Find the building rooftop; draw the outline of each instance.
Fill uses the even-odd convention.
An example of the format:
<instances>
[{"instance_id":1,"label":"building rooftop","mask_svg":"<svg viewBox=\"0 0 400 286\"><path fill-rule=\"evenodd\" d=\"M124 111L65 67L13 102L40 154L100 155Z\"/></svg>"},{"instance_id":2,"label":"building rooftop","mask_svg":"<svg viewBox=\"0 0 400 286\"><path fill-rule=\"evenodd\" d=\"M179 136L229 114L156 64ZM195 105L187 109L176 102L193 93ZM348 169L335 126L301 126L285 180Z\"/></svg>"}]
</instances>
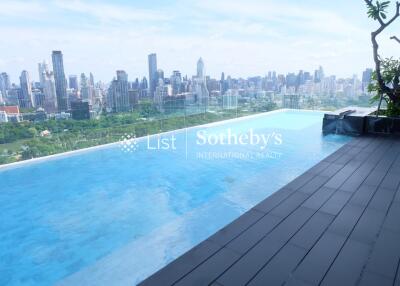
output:
<instances>
[{"instance_id":1,"label":"building rooftop","mask_svg":"<svg viewBox=\"0 0 400 286\"><path fill-rule=\"evenodd\" d=\"M361 137L353 140L219 231L144 281L139 285L213 285L217 286L254 285L400 285L400 190L400 141L394 138Z\"/></svg>"},{"instance_id":2,"label":"building rooftop","mask_svg":"<svg viewBox=\"0 0 400 286\"><path fill-rule=\"evenodd\" d=\"M0 111L3 111L7 113L8 114L19 114L19 107L17 106L0 106Z\"/></svg>"}]
</instances>

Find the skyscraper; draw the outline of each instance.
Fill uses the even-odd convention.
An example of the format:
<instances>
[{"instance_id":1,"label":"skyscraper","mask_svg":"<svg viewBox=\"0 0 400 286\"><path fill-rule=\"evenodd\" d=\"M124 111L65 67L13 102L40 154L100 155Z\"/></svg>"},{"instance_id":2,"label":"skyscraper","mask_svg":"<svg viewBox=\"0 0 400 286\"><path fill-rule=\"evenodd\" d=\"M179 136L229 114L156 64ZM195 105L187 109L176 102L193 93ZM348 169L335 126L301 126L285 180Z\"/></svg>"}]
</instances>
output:
<instances>
[{"instance_id":1,"label":"skyscraper","mask_svg":"<svg viewBox=\"0 0 400 286\"><path fill-rule=\"evenodd\" d=\"M148 56L149 76L149 87L150 97L154 97L155 88L156 88L158 82L157 75L157 60L156 55L157 54L153 53L149 55Z\"/></svg>"},{"instance_id":2,"label":"skyscraper","mask_svg":"<svg viewBox=\"0 0 400 286\"><path fill-rule=\"evenodd\" d=\"M206 109L208 105L209 93L206 84L206 82L204 70L204 63L202 59L203 58L200 58L197 63L197 76L195 79L195 94L196 102L203 107L204 107L204 111Z\"/></svg>"},{"instance_id":3,"label":"skyscraper","mask_svg":"<svg viewBox=\"0 0 400 286\"><path fill-rule=\"evenodd\" d=\"M176 95L180 93L181 92L181 88L182 80L181 73L179 71L175 70L174 72L173 70L173 75L171 76L170 81L171 82L173 95Z\"/></svg>"},{"instance_id":4,"label":"skyscraper","mask_svg":"<svg viewBox=\"0 0 400 286\"><path fill-rule=\"evenodd\" d=\"M373 74L373 70L371 68L367 68L364 72L363 70L362 79L362 91L365 93L369 92L368 91L368 87L371 82L372 74Z\"/></svg>"},{"instance_id":5,"label":"skyscraper","mask_svg":"<svg viewBox=\"0 0 400 286\"><path fill-rule=\"evenodd\" d=\"M89 84L88 79L84 73L82 73L80 79L80 92L81 98L83 102L89 102L90 105L91 103L90 92L90 88Z\"/></svg>"},{"instance_id":6,"label":"skyscraper","mask_svg":"<svg viewBox=\"0 0 400 286\"><path fill-rule=\"evenodd\" d=\"M324 78L324 72L322 66L320 66L318 70L315 70L314 75L314 82L317 83L321 82Z\"/></svg>"},{"instance_id":7,"label":"skyscraper","mask_svg":"<svg viewBox=\"0 0 400 286\"><path fill-rule=\"evenodd\" d=\"M69 78L69 88L75 90L75 91L79 89L78 79L76 75L70 75Z\"/></svg>"},{"instance_id":8,"label":"skyscraper","mask_svg":"<svg viewBox=\"0 0 400 286\"><path fill-rule=\"evenodd\" d=\"M197 63L197 77L200 78L204 78L204 63L201 57L200 58Z\"/></svg>"},{"instance_id":9,"label":"skyscraper","mask_svg":"<svg viewBox=\"0 0 400 286\"><path fill-rule=\"evenodd\" d=\"M47 74L49 71L47 63L44 60L43 62L38 64L38 69L40 82L40 86L43 90L45 83L46 72Z\"/></svg>"},{"instance_id":10,"label":"skyscraper","mask_svg":"<svg viewBox=\"0 0 400 286\"><path fill-rule=\"evenodd\" d=\"M20 85L21 91L19 99L19 102L20 108L30 108L35 107L35 103L33 98L31 82L30 81L30 77L28 72L24 70L21 74L20 79Z\"/></svg>"},{"instance_id":11,"label":"skyscraper","mask_svg":"<svg viewBox=\"0 0 400 286\"><path fill-rule=\"evenodd\" d=\"M53 67L55 82L57 102L58 109L60 112L68 110L68 100L66 84L66 80L63 63L63 56L61 51L53 51L52 54L52 59Z\"/></svg>"},{"instance_id":12,"label":"skyscraper","mask_svg":"<svg viewBox=\"0 0 400 286\"><path fill-rule=\"evenodd\" d=\"M89 85L92 87L94 87L95 83L94 82L94 77L92 73L90 71L89 80Z\"/></svg>"},{"instance_id":13,"label":"skyscraper","mask_svg":"<svg viewBox=\"0 0 400 286\"><path fill-rule=\"evenodd\" d=\"M2 96L3 100L5 100L7 96L7 92L11 87L10 81L9 77L7 73L4 72L0 74L0 93Z\"/></svg>"},{"instance_id":14,"label":"skyscraper","mask_svg":"<svg viewBox=\"0 0 400 286\"><path fill-rule=\"evenodd\" d=\"M57 104L56 91L54 77L54 73L51 71L47 70L45 74L44 84L43 88L44 96L44 107L45 111L49 113L53 113L57 111Z\"/></svg>"},{"instance_id":15,"label":"skyscraper","mask_svg":"<svg viewBox=\"0 0 400 286\"><path fill-rule=\"evenodd\" d=\"M107 106L110 111L115 112L119 112L130 111L132 108L131 103L133 103L129 100L128 83L128 76L125 71L119 70L117 73L117 79L113 80L109 88L107 96Z\"/></svg>"}]
</instances>

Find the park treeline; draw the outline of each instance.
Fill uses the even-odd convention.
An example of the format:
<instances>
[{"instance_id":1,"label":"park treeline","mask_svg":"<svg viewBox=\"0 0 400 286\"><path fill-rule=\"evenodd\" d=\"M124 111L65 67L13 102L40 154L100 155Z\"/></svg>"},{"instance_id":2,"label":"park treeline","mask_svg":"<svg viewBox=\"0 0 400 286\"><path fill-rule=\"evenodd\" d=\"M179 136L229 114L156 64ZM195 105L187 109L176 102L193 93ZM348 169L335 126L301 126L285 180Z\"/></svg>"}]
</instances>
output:
<instances>
[{"instance_id":1,"label":"park treeline","mask_svg":"<svg viewBox=\"0 0 400 286\"><path fill-rule=\"evenodd\" d=\"M85 120L54 120L54 119L38 122L5 123L0 125L0 164L3 164L75 150L119 141L127 134L133 134L137 137L203 124L255 113L255 111L226 110L223 112L213 112L209 111L191 114L182 113L162 114L150 107L146 107L139 110L127 113L104 115L97 119ZM47 130L51 133L46 136L42 136L41 132ZM267 110L275 109L277 105L270 105Z\"/></svg>"}]
</instances>

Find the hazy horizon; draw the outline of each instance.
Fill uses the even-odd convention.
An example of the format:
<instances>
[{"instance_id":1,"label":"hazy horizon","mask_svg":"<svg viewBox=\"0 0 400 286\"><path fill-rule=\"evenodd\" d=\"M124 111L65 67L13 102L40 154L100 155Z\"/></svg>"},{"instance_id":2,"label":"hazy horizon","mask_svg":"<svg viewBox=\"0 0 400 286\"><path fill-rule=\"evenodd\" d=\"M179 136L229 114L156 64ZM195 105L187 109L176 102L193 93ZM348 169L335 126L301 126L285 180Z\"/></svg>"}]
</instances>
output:
<instances>
[{"instance_id":1,"label":"hazy horizon","mask_svg":"<svg viewBox=\"0 0 400 286\"><path fill-rule=\"evenodd\" d=\"M270 70L280 73L296 72L301 69L312 72L321 64L327 75L335 74L339 77L350 77L354 74L360 75L365 68L373 67L370 33L378 24L367 18L364 0L348 1L343 0L324 3L314 0L308 0L300 4L295 0L247 1L173 1L166 3L159 1L96 1L16 1L4 0L0 12L0 32L4 41L0 48L0 72L9 72L12 82L17 82L22 70L27 70L33 80L38 80L37 64L45 60L51 64L51 50L63 51L66 75L92 72L96 80L109 81L114 77L116 69L124 69L129 75L130 80L148 75L147 55L153 52L157 53L158 66L169 76L173 70L180 70L182 74L190 76L195 74L197 60L200 56L204 59L207 76L219 78L222 71L233 77L263 76ZM397 22L380 38L383 57L400 56L399 44L389 39L400 27ZM389 18L394 12L393 4L388 12Z\"/></svg>"}]
</instances>

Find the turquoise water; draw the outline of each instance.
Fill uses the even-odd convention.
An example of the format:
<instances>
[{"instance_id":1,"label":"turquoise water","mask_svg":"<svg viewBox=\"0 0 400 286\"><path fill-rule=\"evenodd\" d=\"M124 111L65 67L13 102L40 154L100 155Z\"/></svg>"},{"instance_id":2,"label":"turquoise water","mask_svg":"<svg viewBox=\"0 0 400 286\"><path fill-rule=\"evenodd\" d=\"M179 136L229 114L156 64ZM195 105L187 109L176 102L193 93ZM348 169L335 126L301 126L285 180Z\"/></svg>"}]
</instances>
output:
<instances>
[{"instance_id":1,"label":"turquoise water","mask_svg":"<svg viewBox=\"0 0 400 286\"><path fill-rule=\"evenodd\" d=\"M0 285L134 285L201 241L280 188L350 140L350 138L336 135L322 136L321 132L323 112L284 111L203 127L194 128L138 140L136 151L131 148L129 153L118 144L82 153L0 170ZM267 144L250 144L244 136L241 145L232 136L252 134L270 138ZM207 135L210 144L202 144ZM231 144L226 144L230 135Z\"/></svg>"}]
</instances>

